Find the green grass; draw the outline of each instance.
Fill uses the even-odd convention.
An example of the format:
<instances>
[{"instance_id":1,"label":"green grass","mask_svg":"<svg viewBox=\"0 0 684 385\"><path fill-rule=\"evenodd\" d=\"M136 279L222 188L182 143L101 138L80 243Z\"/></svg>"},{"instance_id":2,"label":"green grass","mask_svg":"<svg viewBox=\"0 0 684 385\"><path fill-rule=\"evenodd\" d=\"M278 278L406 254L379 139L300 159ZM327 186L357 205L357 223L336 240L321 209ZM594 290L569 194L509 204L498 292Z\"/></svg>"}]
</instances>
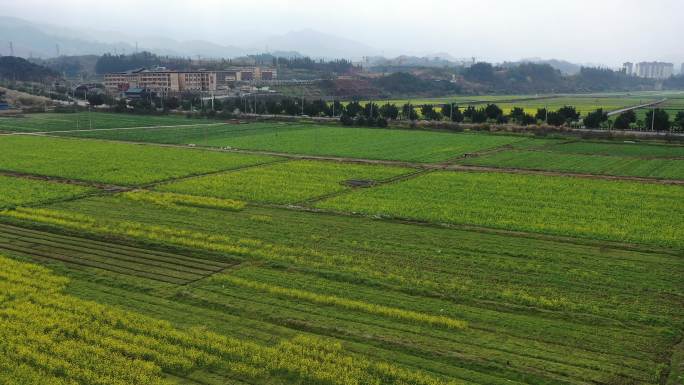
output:
<instances>
[{"instance_id":1,"label":"green grass","mask_svg":"<svg viewBox=\"0 0 684 385\"><path fill-rule=\"evenodd\" d=\"M576 173L585 173L603 175L646 177L668 179L684 179L684 159L646 159L631 157L627 157L550 152L544 151L519 151L515 150L495 153L479 157L466 159L461 162L468 165L554 171Z\"/></svg>"},{"instance_id":2,"label":"green grass","mask_svg":"<svg viewBox=\"0 0 684 385\"><path fill-rule=\"evenodd\" d=\"M626 242L646 243L678 247L684 246L684 230L680 225L684 210L684 190L679 186L655 185L632 182L595 180L567 177L555 177L490 173L434 172L411 180L335 197L318 203L317 207L337 210L415 219L436 222L473 225Z\"/></svg>"},{"instance_id":3,"label":"green grass","mask_svg":"<svg viewBox=\"0 0 684 385\"><path fill-rule=\"evenodd\" d=\"M684 146L678 145L661 145L651 144L629 143L592 142L578 141L577 142L563 143L548 147L546 149L554 152L576 154L602 155L621 156L655 158L678 157L684 157Z\"/></svg>"},{"instance_id":4,"label":"green grass","mask_svg":"<svg viewBox=\"0 0 684 385\"><path fill-rule=\"evenodd\" d=\"M0 169L14 171L90 181L128 185L134 185L190 175L230 169L272 161L273 157L234 154L197 150L101 142L89 140L60 139L32 136L2 136L0 140Z\"/></svg>"},{"instance_id":5,"label":"green grass","mask_svg":"<svg viewBox=\"0 0 684 385\"><path fill-rule=\"evenodd\" d=\"M183 116L170 115L166 116L159 116L124 114L96 112L81 112L77 113L37 113L27 114L22 117L0 117L0 131L19 132L34 132L49 131L120 128L132 127L198 124L204 122L208 123L212 121L187 119Z\"/></svg>"},{"instance_id":6,"label":"green grass","mask_svg":"<svg viewBox=\"0 0 684 385\"><path fill-rule=\"evenodd\" d=\"M622 176L647 177L669 179L684 179L684 146L634 143L600 142L577 141L566 143L541 142L542 146L537 146L536 151L527 151L523 148L510 151L504 151L462 160L461 163L469 165L540 170Z\"/></svg>"},{"instance_id":7,"label":"green grass","mask_svg":"<svg viewBox=\"0 0 684 385\"><path fill-rule=\"evenodd\" d=\"M527 140L521 137L455 133L385 129L361 128L307 124L254 123L243 125L232 125L204 127L90 132L78 132L72 134L82 137L151 142L185 144L195 144L205 146L230 147L253 150L263 150L289 153L422 162L439 162L464 154Z\"/></svg>"},{"instance_id":8,"label":"green grass","mask_svg":"<svg viewBox=\"0 0 684 385\"><path fill-rule=\"evenodd\" d=\"M303 160L280 163L185 180L173 183L160 185L159 190L175 192L186 194L281 204L294 203L304 200L349 189L342 182L352 179L375 180L379 181L413 171L405 168Z\"/></svg>"},{"instance_id":9,"label":"green grass","mask_svg":"<svg viewBox=\"0 0 684 385\"><path fill-rule=\"evenodd\" d=\"M79 186L46 182L35 180L26 179L2 176L0 174L0 209L10 207L31 204L43 203L58 199L71 198L92 191L88 188Z\"/></svg>"},{"instance_id":10,"label":"green grass","mask_svg":"<svg viewBox=\"0 0 684 385\"><path fill-rule=\"evenodd\" d=\"M684 293L684 265L680 257L653 249L629 250L598 242L573 242L417 225L370 219L253 206L228 214L220 210L200 209L192 215L146 202L128 200L121 197L98 197L52 205L49 214L36 212L35 222L56 229L79 231L91 238L126 239L144 243L147 249L176 247L180 254L243 262L220 275L189 285L177 286L95 269L84 270L55 265L58 270L72 279L64 293L170 322L182 329L206 324L207 332L256 345L275 346L303 335L313 337L330 346L340 343L342 350L334 350L358 362L389 362L398 368L463 383L478 384L501 384L658 383L669 356L665 355L681 334L684 316L679 300ZM300 383L299 371L275 370L259 378L241 377L219 364L207 372L201 366L182 376L215 385L239 379L251 384ZM466 329L454 329L424 320L463 320ZM307 349L321 357L317 347L304 345L289 351L294 361ZM161 226L176 229L177 237L155 238ZM70 224L50 225L50 220L72 217ZM234 253L216 251L219 247L234 246ZM344 368L340 361L331 360L331 367ZM340 373L329 380L336 385L342 378ZM193 239L193 245L182 246L183 238ZM278 367L277 356L266 355ZM85 224L84 230L76 230L77 223Z\"/></svg>"}]
</instances>

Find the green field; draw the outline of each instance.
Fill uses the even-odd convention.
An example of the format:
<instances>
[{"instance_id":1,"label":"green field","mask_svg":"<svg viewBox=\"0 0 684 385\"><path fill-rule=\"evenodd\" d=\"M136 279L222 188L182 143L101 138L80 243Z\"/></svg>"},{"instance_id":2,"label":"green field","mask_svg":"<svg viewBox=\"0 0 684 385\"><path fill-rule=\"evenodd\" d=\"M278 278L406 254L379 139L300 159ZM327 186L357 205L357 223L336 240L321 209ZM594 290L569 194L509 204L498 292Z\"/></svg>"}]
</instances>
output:
<instances>
[{"instance_id":1,"label":"green field","mask_svg":"<svg viewBox=\"0 0 684 385\"><path fill-rule=\"evenodd\" d=\"M572 142L547 145L531 151L519 150L505 151L462 160L461 163L468 165L553 171L623 176L646 177L668 179L684 179L684 146L645 144L627 144L600 142Z\"/></svg>"},{"instance_id":2,"label":"green field","mask_svg":"<svg viewBox=\"0 0 684 385\"><path fill-rule=\"evenodd\" d=\"M291 161L284 163L280 163L191 179L159 186L159 190L203 196L237 199L258 202L289 204L349 189L342 182L353 179L379 181L411 172L411 169L381 166L309 161Z\"/></svg>"},{"instance_id":3,"label":"green field","mask_svg":"<svg viewBox=\"0 0 684 385\"><path fill-rule=\"evenodd\" d=\"M117 144L101 142L51 138L34 136L2 136L0 140L0 170L5 170L116 184L131 185L152 182L189 175L219 171L272 161L273 157L242 155L206 151L124 144Z\"/></svg>"},{"instance_id":4,"label":"green field","mask_svg":"<svg viewBox=\"0 0 684 385\"><path fill-rule=\"evenodd\" d=\"M288 153L423 162L439 162L467 153L483 150L521 141L528 139L512 136L498 136L474 134L463 134L387 129L380 129L304 124L262 123L253 123L242 125L232 125L201 127L90 132L78 132L69 135L93 138L180 144L195 144L203 146L230 147L242 149L271 151Z\"/></svg>"},{"instance_id":5,"label":"green field","mask_svg":"<svg viewBox=\"0 0 684 385\"><path fill-rule=\"evenodd\" d=\"M89 238L138 239L149 249L176 244L177 252L193 258L160 253L152 257L187 274L204 266L205 270L219 262L239 265L190 285L173 284L158 262L148 269L148 277L139 277L134 263L146 263L138 248L23 231L20 236L31 254L31 244L49 241L56 248L72 249L71 253L108 253L107 263L120 260L116 275L102 268L76 269L70 264L53 266L71 279L64 294L146 315L140 322L157 326L153 318L172 321L177 335L192 334L192 345L211 354L211 360L192 360L181 355L174 366L152 355L144 356L185 384L188 378L211 384L239 381L253 384L274 383L319 383L348 384L349 379L376 377L398 383L368 368L392 368L391 372L408 378L402 383L417 384L467 383L472 384L550 384L597 383L616 384L626 381L645 384L658 384L663 368L663 352L675 343L684 315L678 301L684 290L680 277L684 270L681 258L651 250L642 251L484 232L476 232L254 206L227 216L223 211L200 209L195 215L150 204L108 196L52 205L49 210L22 210L21 223L41 223L53 229L81 230ZM202 335L226 345L250 344L230 354L202 347L206 342L190 329L203 324ZM166 351L171 348L163 334L173 332L165 325L152 347ZM316 375L323 372L338 373L326 381ZM175 230L162 239L160 225ZM12 236L13 230L2 227L0 238ZM331 350L328 359L321 355L324 346Z\"/></svg>"},{"instance_id":6,"label":"green field","mask_svg":"<svg viewBox=\"0 0 684 385\"><path fill-rule=\"evenodd\" d=\"M674 157L684 158L684 146L680 145L663 145L638 143L600 142L580 141L561 143L546 148L547 150L560 153L579 154L616 156L651 158L676 158Z\"/></svg>"},{"instance_id":7,"label":"green field","mask_svg":"<svg viewBox=\"0 0 684 385\"><path fill-rule=\"evenodd\" d=\"M72 198L88 192L92 190L86 187L46 182L35 180L8 177L0 175L0 209L16 206L48 202L59 199Z\"/></svg>"},{"instance_id":8,"label":"green field","mask_svg":"<svg viewBox=\"0 0 684 385\"><path fill-rule=\"evenodd\" d=\"M684 230L679 224L684 213L684 190L679 186L653 185L632 182L591 180L569 177L483 173L435 172L407 181L335 197L319 203L317 207L346 211L458 224L474 225L626 242L647 243L680 247L684 246Z\"/></svg>"},{"instance_id":9,"label":"green field","mask_svg":"<svg viewBox=\"0 0 684 385\"><path fill-rule=\"evenodd\" d=\"M593 141L564 137L538 139L523 136L339 127L308 124L255 123L79 132L60 137L21 134L0 136L0 207L0 384L37 385L362 385L678 385L684 364L684 226L684 187L659 181L623 180L613 176L556 176L530 171L463 170L461 163L491 162L493 166L681 179L682 146L664 144ZM476 152L451 164L415 164L410 167L386 166L392 162L323 159L309 160L226 151L206 146L370 159L439 162Z\"/></svg>"},{"instance_id":10,"label":"green field","mask_svg":"<svg viewBox=\"0 0 684 385\"><path fill-rule=\"evenodd\" d=\"M17 132L44 132L68 130L104 129L134 127L181 125L208 123L213 121L188 119L183 116L165 115L161 116L122 114L95 112L80 112L78 113L37 113L27 114L21 117L0 117L0 131Z\"/></svg>"}]
</instances>

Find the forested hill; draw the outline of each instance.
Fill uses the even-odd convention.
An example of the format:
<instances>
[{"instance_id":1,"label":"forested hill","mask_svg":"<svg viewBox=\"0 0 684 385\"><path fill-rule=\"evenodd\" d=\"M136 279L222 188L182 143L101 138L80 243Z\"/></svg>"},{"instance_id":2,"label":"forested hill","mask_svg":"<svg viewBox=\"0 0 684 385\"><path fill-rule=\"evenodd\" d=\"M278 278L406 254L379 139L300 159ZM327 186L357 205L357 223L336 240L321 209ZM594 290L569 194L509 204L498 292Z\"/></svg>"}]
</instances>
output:
<instances>
[{"instance_id":1,"label":"forested hill","mask_svg":"<svg viewBox=\"0 0 684 385\"><path fill-rule=\"evenodd\" d=\"M22 81L31 81L40 82L59 78L60 74L48 68L30 62L22 58L10 56L2 56L0 59L0 79Z\"/></svg>"}]
</instances>

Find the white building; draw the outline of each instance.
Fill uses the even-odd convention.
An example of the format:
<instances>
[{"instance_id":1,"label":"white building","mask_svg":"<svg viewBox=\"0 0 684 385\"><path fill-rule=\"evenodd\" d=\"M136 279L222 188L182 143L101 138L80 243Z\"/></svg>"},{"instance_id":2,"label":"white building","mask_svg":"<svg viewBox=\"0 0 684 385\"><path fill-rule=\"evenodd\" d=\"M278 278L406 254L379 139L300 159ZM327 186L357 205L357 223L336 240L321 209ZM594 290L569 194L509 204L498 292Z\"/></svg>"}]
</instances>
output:
<instances>
[{"instance_id":1,"label":"white building","mask_svg":"<svg viewBox=\"0 0 684 385\"><path fill-rule=\"evenodd\" d=\"M634 73L638 77L654 79L665 79L670 77L673 73L674 67L674 63L656 62L641 62L636 64L636 67Z\"/></svg>"},{"instance_id":2,"label":"white building","mask_svg":"<svg viewBox=\"0 0 684 385\"><path fill-rule=\"evenodd\" d=\"M623 70L626 75L633 75L634 71L634 64L630 62L625 62L623 65Z\"/></svg>"}]
</instances>

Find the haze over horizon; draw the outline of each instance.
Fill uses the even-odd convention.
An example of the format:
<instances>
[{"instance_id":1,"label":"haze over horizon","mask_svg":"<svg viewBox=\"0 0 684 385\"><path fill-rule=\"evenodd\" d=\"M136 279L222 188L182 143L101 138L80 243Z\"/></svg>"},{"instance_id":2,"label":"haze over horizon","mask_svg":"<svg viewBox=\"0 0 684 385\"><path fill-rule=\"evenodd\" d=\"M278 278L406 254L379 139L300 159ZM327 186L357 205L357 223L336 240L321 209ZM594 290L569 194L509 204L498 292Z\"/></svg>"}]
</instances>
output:
<instances>
[{"instance_id":1,"label":"haze over horizon","mask_svg":"<svg viewBox=\"0 0 684 385\"><path fill-rule=\"evenodd\" d=\"M102 40L109 30L134 39L140 37L165 37L181 41L202 40L227 46L260 46L273 36L306 29L311 29L356 41L367 47L359 50L359 58L371 51L375 54L387 56L445 53L457 58L475 57L479 60L499 62L529 58L560 59L580 63L594 63L618 67L623 61L671 61L677 63L684 61L684 50L678 39L684 29L673 15L684 14L684 2L676 0L653 0L646 6L636 0L575 1L523 0L516 1L488 0L475 2L456 0L434 0L418 4L383 0L370 2L351 0L340 2L322 2L307 0L293 2L269 0L253 3L206 0L190 3L172 0L131 1L121 0L105 7L81 0L50 1L44 0L25 0L20 2L0 0L4 15L79 30L100 31L84 38ZM263 45L263 49L279 50L284 48Z\"/></svg>"}]
</instances>

